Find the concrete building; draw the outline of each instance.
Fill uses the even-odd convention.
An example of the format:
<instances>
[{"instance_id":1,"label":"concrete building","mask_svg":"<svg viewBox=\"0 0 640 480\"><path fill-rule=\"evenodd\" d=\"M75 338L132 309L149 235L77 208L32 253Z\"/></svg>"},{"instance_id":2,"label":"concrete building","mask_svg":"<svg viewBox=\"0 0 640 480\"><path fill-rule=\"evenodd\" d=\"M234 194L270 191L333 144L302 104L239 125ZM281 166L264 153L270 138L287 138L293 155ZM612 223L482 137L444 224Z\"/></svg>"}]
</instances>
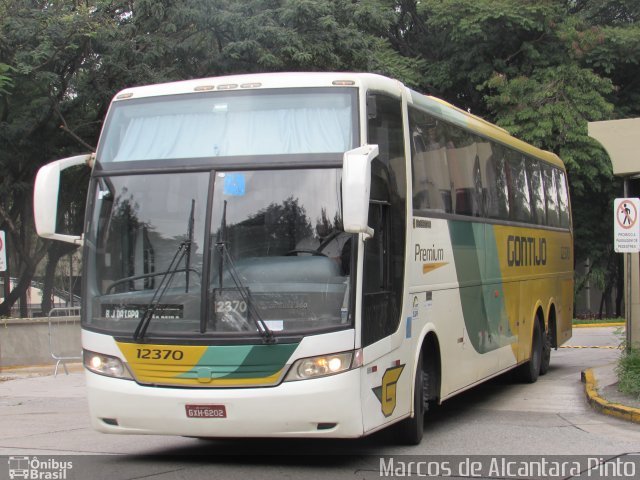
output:
<instances>
[{"instance_id":1,"label":"concrete building","mask_svg":"<svg viewBox=\"0 0 640 480\"><path fill-rule=\"evenodd\" d=\"M588 134L602 145L608 153L612 163L614 174L624 179L624 192L620 192L620 197L629 198L640 198L640 160L637 155L640 150L640 118L588 123ZM640 253L620 253L625 256L625 313L627 321L627 344L640 349ZM639 221L637 214L634 221ZM614 222L613 211L611 221Z\"/></svg>"}]
</instances>

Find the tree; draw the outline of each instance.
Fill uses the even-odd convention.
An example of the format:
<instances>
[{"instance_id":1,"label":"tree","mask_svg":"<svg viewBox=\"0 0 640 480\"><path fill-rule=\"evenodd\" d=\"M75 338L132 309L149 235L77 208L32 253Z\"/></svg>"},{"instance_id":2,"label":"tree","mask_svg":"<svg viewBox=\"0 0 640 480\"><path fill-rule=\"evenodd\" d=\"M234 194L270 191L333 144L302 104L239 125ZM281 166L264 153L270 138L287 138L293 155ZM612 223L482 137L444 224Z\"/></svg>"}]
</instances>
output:
<instances>
[{"instance_id":1,"label":"tree","mask_svg":"<svg viewBox=\"0 0 640 480\"><path fill-rule=\"evenodd\" d=\"M585 134L587 121L640 115L640 79L637 74L640 61L640 4L635 0L555 0L524 2L517 0L186 0L1 0L0 5L0 173L0 228L7 230L13 256L10 263L20 279L18 287L0 306L0 315L6 314L13 301L25 292L40 260L48 254L48 273L53 270L61 249L34 237L31 215L31 191L36 169L50 160L93 150L112 96L123 87L177 80L249 72L346 70L375 72L394 77L426 93L434 94L503 126L517 136L561 155L568 167L576 229L576 259L590 258L594 269L604 269L609 279L617 262L610 261L610 236L601 234L600 216L608 212L616 186L604 151ZM82 206L83 188L74 187L69 205ZM70 225L77 220L60 219Z\"/></svg>"},{"instance_id":2,"label":"tree","mask_svg":"<svg viewBox=\"0 0 640 480\"><path fill-rule=\"evenodd\" d=\"M0 210L0 227L7 230L14 255L10 262L18 277L18 284L0 306L0 315L7 315L11 306L21 296L24 300L37 266L51 247L50 243L37 238L34 233L32 214L32 185L37 168L48 161L90 146L81 137L97 131L96 125L85 125L87 106L76 101L78 94L75 81L79 71L86 66L87 55L96 25L89 8L76 6L75 2L33 2L16 0L6 3L6 15L1 17L0 63L7 66L3 71L11 73L10 82L5 81L0 106L0 170L3 174L0 184L0 196L3 200ZM21 301L22 308L26 308L26 301Z\"/></svg>"},{"instance_id":3,"label":"tree","mask_svg":"<svg viewBox=\"0 0 640 480\"><path fill-rule=\"evenodd\" d=\"M603 233L602 219L610 216L611 202L618 185L613 179L610 161L600 145L587 136L587 122L638 114L640 107L640 82L637 71L640 54L640 30L636 22L640 15L640 4L631 0L523 2L515 0L423 0L419 2L404 0L394 2L399 13L396 26L389 31L393 46L407 54L421 57L424 67L421 88L504 127L514 135L539 147L556 153L566 162L571 190L575 231L575 257L580 263L589 257L592 268L586 275L597 275L606 280L606 292L615 281L618 262L612 261L611 222L607 222Z\"/></svg>"},{"instance_id":4,"label":"tree","mask_svg":"<svg viewBox=\"0 0 640 480\"><path fill-rule=\"evenodd\" d=\"M11 262L19 277L18 285L0 306L0 315L7 315L12 304L25 293L40 261L47 255L46 284L48 289L55 266L69 248L39 239L34 235L31 200L33 180L38 167L54 159L93 150L111 98L120 89L129 86L213 75L261 71L302 70L363 70L383 73L409 81L415 80L414 60L396 53L386 39L362 30L363 25L388 23L393 17L392 12L376 8L379 2L338 2L327 0L251 0L244 2L229 0L148 0L126 1L90 0L79 2L72 0L49 1L5 0L0 8L0 65L0 169L2 176L0 195L4 200L0 208L0 227L8 230L14 256ZM84 189L77 183L66 200L67 205L82 205ZM78 219L65 218L60 221L77 225ZM44 310L50 296L45 292Z\"/></svg>"}]
</instances>

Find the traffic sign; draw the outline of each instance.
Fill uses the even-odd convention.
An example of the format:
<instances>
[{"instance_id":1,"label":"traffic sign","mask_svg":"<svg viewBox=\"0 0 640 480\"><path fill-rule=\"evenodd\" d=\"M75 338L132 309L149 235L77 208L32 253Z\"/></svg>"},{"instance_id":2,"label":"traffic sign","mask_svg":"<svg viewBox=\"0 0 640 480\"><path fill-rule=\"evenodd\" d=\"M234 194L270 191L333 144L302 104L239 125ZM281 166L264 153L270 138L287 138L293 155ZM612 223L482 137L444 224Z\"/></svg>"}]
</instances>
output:
<instances>
[{"instance_id":1,"label":"traffic sign","mask_svg":"<svg viewBox=\"0 0 640 480\"><path fill-rule=\"evenodd\" d=\"M614 251L620 253L629 253L640 252L640 222L638 218L640 211L640 199L636 198L619 198L614 200Z\"/></svg>"},{"instance_id":2,"label":"traffic sign","mask_svg":"<svg viewBox=\"0 0 640 480\"><path fill-rule=\"evenodd\" d=\"M5 233L4 231L0 231L0 272L3 272L7 270L6 244Z\"/></svg>"}]
</instances>

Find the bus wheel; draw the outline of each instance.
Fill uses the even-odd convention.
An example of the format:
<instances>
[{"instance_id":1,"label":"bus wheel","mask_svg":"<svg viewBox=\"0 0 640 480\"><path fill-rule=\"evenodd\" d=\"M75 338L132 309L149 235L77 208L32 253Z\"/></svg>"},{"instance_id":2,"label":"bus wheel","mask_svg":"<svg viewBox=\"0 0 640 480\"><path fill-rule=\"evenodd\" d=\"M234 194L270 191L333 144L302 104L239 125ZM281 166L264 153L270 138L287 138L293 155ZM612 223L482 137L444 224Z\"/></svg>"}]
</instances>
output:
<instances>
[{"instance_id":1,"label":"bus wheel","mask_svg":"<svg viewBox=\"0 0 640 480\"><path fill-rule=\"evenodd\" d=\"M551 346L551 338L548 332L542 331L542 351L540 369L539 375L544 375L548 372L550 364L552 344Z\"/></svg>"},{"instance_id":2,"label":"bus wheel","mask_svg":"<svg viewBox=\"0 0 640 480\"><path fill-rule=\"evenodd\" d=\"M540 372L542 359L543 349L542 328L540 327L540 323L537 318L534 321L531 354L529 361L521 366L519 372L519 377L523 383L533 383L537 381Z\"/></svg>"},{"instance_id":3,"label":"bus wheel","mask_svg":"<svg viewBox=\"0 0 640 480\"><path fill-rule=\"evenodd\" d=\"M415 380L413 402L414 416L402 420L397 426L397 437L399 442L404 445L415 445L420 444L423 436L424 426L424 417L426 409L425 407L429 390L429 382L433 381L423 369L423 355L421 351L419 357L415 375Z\"/></svg>"}]
</instances>

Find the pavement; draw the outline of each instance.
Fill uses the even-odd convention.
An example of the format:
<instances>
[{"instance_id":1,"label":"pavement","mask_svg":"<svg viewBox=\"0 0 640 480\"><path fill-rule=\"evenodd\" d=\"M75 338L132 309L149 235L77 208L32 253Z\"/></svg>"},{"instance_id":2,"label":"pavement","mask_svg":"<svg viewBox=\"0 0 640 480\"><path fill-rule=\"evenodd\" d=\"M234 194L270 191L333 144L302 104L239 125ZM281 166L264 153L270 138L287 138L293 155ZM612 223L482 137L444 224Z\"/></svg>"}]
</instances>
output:
<instances>
[{"instance_id":1,"label":"pavement","mask_svg":"<svg viewBox=\"0 0 640 480\"><path fill-rule=\"evenodd\" d=\"M618 381L616 372L617 362L584 370L581 375L587 402L598 412L636 423L640 424L640 398L620 392L617 387ZM0 383L16 379L54 375L55 365L39 365L15 367L0 367ZM77 372L82 371L83 367L81 363L66 363L69 372ZM58 369L57 375L66 375L62 363ZM593 348L591 347L569 347L562 348ZM596 327L605 325L592 325Z\"/></svg>"},{"instance_id":2,"label":"pavement","mask_svg":"<svg viewBox=\"0 0 640 480\"><path fill-rule=\"evenodd\" d=\"M55 364L43 364L41 365L18 366L6 367L0 366L0 382L10 381L11 380L36 377L55 375ZM78 362L71 363L67 363L66 365L68 372L79 372L83 370L82 364ZM65 375L65 371L64 367L61 363L58 369L57 375Z\"/></svg>"},{"instance_id":3,"label":"pavement","mask_svg":"<svg viewBox=\"0 0 640 480\"><path fill-rule=\"evenodd\" d=\"M636 423L640 423L640 398L620 392L617 387L618 381L617 375L615 371L617 364L613 363L601 367L585 369L582 373L582 380L585 385L584 389L586 398L589 404L597 411L601 413L616 417Z\"/></svg>"}]
</instances>

